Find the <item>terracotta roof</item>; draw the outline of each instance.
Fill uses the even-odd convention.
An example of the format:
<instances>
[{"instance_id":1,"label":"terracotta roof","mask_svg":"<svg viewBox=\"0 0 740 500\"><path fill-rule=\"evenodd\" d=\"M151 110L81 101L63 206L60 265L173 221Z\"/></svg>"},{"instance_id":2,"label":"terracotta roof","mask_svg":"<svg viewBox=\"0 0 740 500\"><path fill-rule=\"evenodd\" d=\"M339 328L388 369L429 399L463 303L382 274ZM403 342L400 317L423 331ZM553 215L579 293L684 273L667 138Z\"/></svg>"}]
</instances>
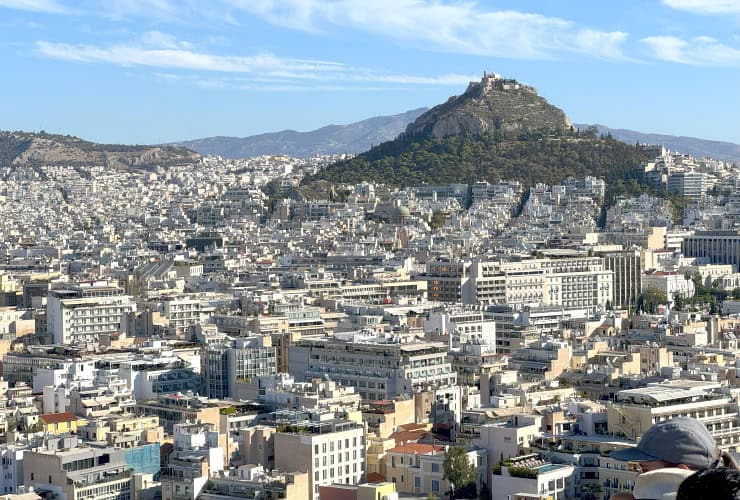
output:
<instances>
[{"instance_id":1,"label":"terracotta roof","mask_svg":"<svg viewBox=\"0 0 740 500\"><path fill-rule=\"evenodd\" d=\"M42 420L45 424L55 424L65 422L71 422L76 421L80 418L74 414L70 412L63 412L61 413L53 413L41 414L38 419Z\"/></svg>"},{"instance_id":2,"label":"terracotta roof","mask_svg":"<svg viewBox=\"0 0 740 500\"><path fill-rule=\"evenodd\" d=\"M371 472L367 474L366 478L366 482L369 483L378 483L385 482L386 480L385 476L379 473L375 472Z\"/></svg>"},{"instance_id":3,"label":"terracotta roof","mask_svg":"<svg viewBox=\"0 0 740 500\"><path fill-rule=\"evenodd\" d=\"M443 446L432 445L428 444L416 443L408 443L398 446L397 446L388 450L388 453L406 453L421 454L440 453L444 453L445 449Z\"/></svg>"}]
</instances>

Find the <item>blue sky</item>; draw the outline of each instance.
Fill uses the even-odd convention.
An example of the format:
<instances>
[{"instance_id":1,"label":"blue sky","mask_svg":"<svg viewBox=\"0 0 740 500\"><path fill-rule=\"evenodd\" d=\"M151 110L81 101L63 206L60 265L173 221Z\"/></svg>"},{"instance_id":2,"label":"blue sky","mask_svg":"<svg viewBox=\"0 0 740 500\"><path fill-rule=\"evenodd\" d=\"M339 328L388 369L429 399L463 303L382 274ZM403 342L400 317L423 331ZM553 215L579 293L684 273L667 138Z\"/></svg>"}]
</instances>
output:
<instances>
[{"instance_id":1,"label":"blue sky","mask_svg":"<svg viewBox=\"0 0 740 500\"><path fill-rule=\"evenodd\" d=\"M507 1L385 0L0 0L0 129L46 130L103 142L154 143L217 135L243 136L284 129L308 130L332 123L344 123L441 103L487 70L530 84L576 122L601 123L614 127L740 142L740 0L529 0Z\"/></svg>"}]
</instances>

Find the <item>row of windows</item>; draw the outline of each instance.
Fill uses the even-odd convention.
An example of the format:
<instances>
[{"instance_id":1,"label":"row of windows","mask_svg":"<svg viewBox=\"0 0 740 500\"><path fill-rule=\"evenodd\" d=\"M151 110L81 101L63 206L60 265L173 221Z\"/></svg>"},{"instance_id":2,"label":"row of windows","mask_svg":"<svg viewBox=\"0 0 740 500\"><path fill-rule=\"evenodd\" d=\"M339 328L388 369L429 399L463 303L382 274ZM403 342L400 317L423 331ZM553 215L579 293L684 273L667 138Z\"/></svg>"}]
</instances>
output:
<instances>
[{"instance_id":1,"label":"row of windows","mask_svg":"<svg viewBox=\"0 0 740 500\"><path fill-rule=\"evenodd\" d=\"M327 448L329 452L335 452L335 441L328 442L328 448L326 442L321 444L321 453L327 453ZM344 442L344 448L346 449L350 447L350 438L346 438L343 440L339 438L336 442L336 450L342 450L342 445ZM358 440L357 437L353 437L351 441L353 449L357 447ZM320 450L319 444L314 444L314 453L318 455ZM364 438L359 441L364 445Z\"/></svg>"}]
</instances>

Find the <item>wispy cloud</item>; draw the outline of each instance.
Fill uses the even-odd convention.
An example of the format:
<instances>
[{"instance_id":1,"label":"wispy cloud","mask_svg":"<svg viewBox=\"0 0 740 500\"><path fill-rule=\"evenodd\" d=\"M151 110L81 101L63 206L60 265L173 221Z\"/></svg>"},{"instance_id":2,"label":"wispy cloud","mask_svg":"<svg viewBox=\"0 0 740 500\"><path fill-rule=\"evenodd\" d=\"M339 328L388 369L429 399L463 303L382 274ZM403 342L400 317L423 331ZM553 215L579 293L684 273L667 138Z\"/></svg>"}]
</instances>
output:
<instances>
[{"instance_id":1,"label":"wispy cloud","mask_svg":"<svg viewBox=\"0 0 740 500\"><path fill-rule=\"evenodd\" d=\"M345 86L371 84L385 86L394 84L420 86L427 85L448 86L465 84L471 80L471 75L447 74L435 76L395 74L351 66L339 62L283 57L268 53L249 55L223 55L200 51L190 43L163 32L153 31L140 36L135 43L107 46L61 43L42 41L36 42L36 50L43 56L59 60L82 63L110 64L125 67L143 66L160 70L156 75L168 75L167 79L177 79L172 70L180 70L193 74L220 74L218 78L187 78L206 86L229 85L252 85L256 82L278 84L287 89L298 85L316 89L328 89L336 85ZM240 80L226 75L239 75Z\"/></svg>"},{"instance_id":2,"label":"wispy cloud","mask_svg":"<svg viewBox=\"0 0 740 500\"><path fill-rule=\"evenodd\" d=\"M726 45L713 38L704 36L687 40L671 36L653 36L640 40L651 49L654 57L661 60L678 63L700 66L720 66L733 67L740 66L740 49Z\"/></svg>"},{"instance_id":3,"label":"wispy cloud","mask_svg":"<svg viewBox=\"0 0 740 500\"><path fill-rule=\"evenodd\" d=\"M456 53L526 59L546 59L559 57L563 53L577 53L605 59L623 59L622 45L628 34L617 31L602 31L577 26L574 22L560 18L509 10L490 10L473 2L426 0L377 0L362 2L347 0L223 0L233 7L258 16L273 24L292 29L319 32L338 27L349 27L396 40L412 42L427 48Z\"/></svg>"},{"instance_id":4,"label":"wispy cloud","mask_svg":"<svg viewBox=\"0 0 740 500\"><path fill-rule=\"evenodd\" d=\"M4 8L27 11L57 14L66 13L70 11L60 3L55 0L0 0L0 8Z\"/></svg>"},{"instance_id":5,"label":"wispy cloud","mask_svg":"<svg viewBox=\"0 0 740 500\"><path fill-rule=\"evenodd\" d=\"M736 0L662 0L663 4L674 9L681 10L704 15L713 15L736 14L740 15L740 1Z\"/></svg>"}]
</instances>

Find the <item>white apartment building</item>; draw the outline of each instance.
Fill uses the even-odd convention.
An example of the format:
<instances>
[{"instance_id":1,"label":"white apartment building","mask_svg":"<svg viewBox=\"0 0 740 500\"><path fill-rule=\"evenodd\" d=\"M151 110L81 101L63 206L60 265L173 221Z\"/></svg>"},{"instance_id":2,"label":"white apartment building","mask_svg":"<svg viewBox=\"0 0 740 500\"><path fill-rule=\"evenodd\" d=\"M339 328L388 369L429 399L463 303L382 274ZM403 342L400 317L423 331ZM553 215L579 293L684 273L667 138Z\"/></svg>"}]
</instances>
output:
<instances>
[{"instance_id":1,"label":"white apartment building","mask_svg":"<svg viewBox=\"0 0 740 500\"><path fill-rule=\"evenodd\" d=\"M459 349L462 345L471 344L482 346L482 353L495 352L496 338L496 323L493 316L483 311L461 309L442 312L432 312L424 322L424 331L433 336L447 337L450 349Z\"/></svg>"},{"instance_id":2,"label":"white apartment building","mask_svg":"<svg viewBox=\"0 0 740 500\"><path fill-rule=\"evenodd\" d=\"M537 455L524 455L511 459L503 465L494 467L491 484L492 500L510 500L516 498L545 498L555 500L564 500L568 498L574 498L572 484L574 477L575 467L571 465L550 463Z\"/></svg>"},{"instance_id":3,"label":"white apartment building","mask_svg":"<svg viewBox=\"0 0 740 500\"><path fill-rule=\"evenodd\" d=\"M0 447L0 461L2 464L2 472L0 475L0 494L4 495L18 493L18 487L24 485L23 478L23 458L25 447L20 445L12 444L2 444Z\"/></svg>"},{"instance_id":4,"label":"white apartment building","mask_svg":"<svg viewBox=\"0 0 740 500\"><path fill-rule=\"evenodd\" d=\"M50 290L47 301L47 333L52 336L54 343L61 344L67 344L83 342L98 342L100 334L112 334L123 331L126 327L127 320L126 316L136 310L136 305L130 296L124 295L122 289L105 285L95 285L89 286L79 286L64 290Z\"/></svg>"},{"instance_id":5,"label":"white apartment building","mask_svg":"<svg viewBox=\"0 0 740 500\"><path fill-rule=\"evenodd\" d=\"M344 337L328 339L303 340L290 348L289 371L302 381L309 381L314 378L328 377L346 386L353 386L362 397L369 400L392 399L399 395L433 388L454 386L458 379L447 357L447 345L439 342L401 342L399 338L361 334L352 334Z\"/></svg>"},{"instance_id":6,"label":"white apartment building","mask_svg":"<svg viewBox=\"0 0 740 500\"><path fill-rule=\"evenodd\" d=\"M695 283L690 279L686 279L684 273L659 271L652 271L645 274L642 279L642 290L643 292L649 289L656 289L664 293L671 303L676 296L686 299L693 297L695 293Z\"/></svg>"},{"instance_id":7,"label":"white apartment building","mask_svg":"<svg viewBox=\"0 0 740 500\"><path fill-rule=\"evenodd\" d=\"M598 309L604 309L608 303L613 304L614 298L614 272L606 268L601 257L578 257L574 258L532 259L513 262L474 261L470 268L471 303L506 304L517 310L529 306L547 305L562 306L567 309L583 309L592 314Z\"/></svg>"},{"instance_id":8,"label":"white apartment building","mask_svg":"<svg viewBox=\"0 0 740 500\"><path fill-rule=\"evenodd\" d=\"M365 431L364 426L353 421L339 419L321 420L325 417L332 417L331 413L313 415L315 420L304 422L297 422L292 426L286 426L285 430L274 434L274 447L275 467L281 470L294 471L305 471L309 473L310 488L313 493L313 500L319 500L319 487L334 484L357 484L363 479L365 470Z\"/></svg>"}]
</instances>

